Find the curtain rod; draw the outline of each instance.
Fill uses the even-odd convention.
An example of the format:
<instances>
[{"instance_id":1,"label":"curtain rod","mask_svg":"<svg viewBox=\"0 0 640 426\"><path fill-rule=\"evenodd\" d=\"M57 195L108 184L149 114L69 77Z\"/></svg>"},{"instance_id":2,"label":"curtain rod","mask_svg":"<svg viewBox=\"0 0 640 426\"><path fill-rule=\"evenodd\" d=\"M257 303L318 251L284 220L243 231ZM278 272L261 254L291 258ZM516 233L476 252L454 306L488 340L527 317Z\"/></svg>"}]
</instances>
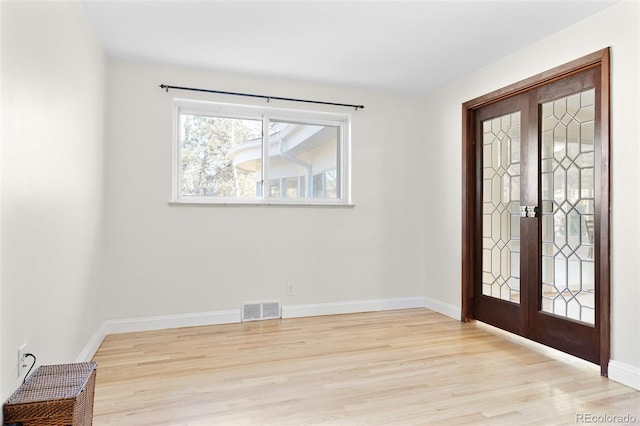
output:
<instances>
[{"instance_id":1,"label":"curtain rod","mask_svg":"<svg viewBox=\"0 0 640 426\"><path fill-rule=\"evenodd\" d=\"M224 91L204 89L185 87L161 84L159 87L168 92L169 89L193 91L229 95L249 97L267 99L267 101L274 100L308 103L325 105L349 107L353 108L357 111L359 109L364 109L364 105L359 105L329 102L310 100L291 98L272 96L262 95L243 93Z\"/></svg>"}]
</instances>

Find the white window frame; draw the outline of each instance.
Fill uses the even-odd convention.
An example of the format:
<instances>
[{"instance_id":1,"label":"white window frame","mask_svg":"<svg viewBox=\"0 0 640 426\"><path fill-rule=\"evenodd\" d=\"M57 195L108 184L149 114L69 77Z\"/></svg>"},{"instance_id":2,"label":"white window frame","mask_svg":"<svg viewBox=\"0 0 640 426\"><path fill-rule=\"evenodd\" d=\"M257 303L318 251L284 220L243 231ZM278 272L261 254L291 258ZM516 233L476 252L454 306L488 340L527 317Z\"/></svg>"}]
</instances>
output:
<instances>
[{"instance_id":1,"label":"white window frame","mask_svg":"<svg viewBox=\"0 0 640 426\"><path fill-rule=\"evenodd\" d=\"M172 171L172 193L171 204L181 204L223 206L228 205L253 205L264 206L268 205L297 206L354 206L351 202L350 168L351 154L351 115L345 114L234 104L188 99L174 98L173 103ZM182 163L180 141L180 114L213 115L220 117L261 120L263 124L261 196L254 198L224 197L184 196L180 195ZM271 197L268 189L269 173L269 144L265 143L265 135L268 135L269 123L272 119L307 124L314 124L339 127L340 139L338 146L338 160L337 169L339 177L339 198L331 199L304 197Z\"/></svg>"}]
</instances>

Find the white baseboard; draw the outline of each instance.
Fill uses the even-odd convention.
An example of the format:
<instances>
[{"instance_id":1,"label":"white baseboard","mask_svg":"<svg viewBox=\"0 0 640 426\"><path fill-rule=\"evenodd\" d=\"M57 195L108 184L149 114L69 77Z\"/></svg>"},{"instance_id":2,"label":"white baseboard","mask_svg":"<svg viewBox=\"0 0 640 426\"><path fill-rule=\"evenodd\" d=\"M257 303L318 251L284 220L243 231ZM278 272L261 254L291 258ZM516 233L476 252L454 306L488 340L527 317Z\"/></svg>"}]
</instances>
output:
<instances>
[{"instance_id":1,"label":"white baseboard","mask_svg":"<svg viewBox=\"0 0 640 426\"><path fill-rule=\"evenodd\" d=\"M608 367L608 377L612 380L635 389L640 390L640 368L635 367L630 365L613 360L610 360Z\"/></svg>"},{"instance_id":2,"label":"white baseboard","mask_svg":"<svg viewBox=\"0 0 640 426\"><path fill-rule=\"evenodd\" d=\"M99 348L107 334L106 329L105 323L103 322L98 329L91 338L80 354L79 354L75 362L89 362L93 357Z\"/></svg>"},{"instance_id":3,"label":"white baseboard","mask_svg":"<svg viewBox=\"0 0 640 426\"><path fill-rule=\"evenodd\" d=\"M458 306L451 305L438 300L426 297L425 299L425 303L424 307L447 316L458 321L462 320L461 319L461 308Z\"/></svg>"},{"instance_id":4,"label":"white baseboard","mask_svg":"<svg viewBox=\"0 0 640 426\"><path fill-rule=\"evenodd\" d=\"M316 316L353 313L380 311L388 310L418 308L425 308L425 302L424 297L407 297L405 298L377 299L353 301L312 304L282 306L282 318L292 318Z\"/></svg>"},{"instance_id":5,"label":"white baseboard","mask_svg":"<svg viewBox=\"0 0 640 426\"><path fill-rule=\"evenodd\" d=\"M232 310L208 312L157 316L105 321L106 334L112 334L165 329L219 324L236 323L240 322L240 309Z\"/></svg>"}]
</instances>

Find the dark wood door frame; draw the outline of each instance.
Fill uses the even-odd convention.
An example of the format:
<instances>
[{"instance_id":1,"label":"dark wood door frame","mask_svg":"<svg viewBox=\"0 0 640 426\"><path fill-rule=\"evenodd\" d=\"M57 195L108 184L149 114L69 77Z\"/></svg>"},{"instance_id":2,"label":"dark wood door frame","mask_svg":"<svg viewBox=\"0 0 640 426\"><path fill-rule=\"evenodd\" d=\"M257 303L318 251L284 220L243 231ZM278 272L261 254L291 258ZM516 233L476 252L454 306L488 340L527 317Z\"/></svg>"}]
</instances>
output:
<instances>
[{"instance_id":1,"label":"dark wood door frame","mask_svg":"<svg viewBox=\"0 0 640 426\"><path fill-rule=\"evenodd\" d=\"M599 184L600 193L596 200L596 210L600 219L595 228L596 236L596 249L600 260L595 267L595 274L598 281L600 290L596 296L600 309L596 319L600 324L600 367L602 376L607 376L610 353L610 200L609 178L610 174L610 136L609 131L610 109L610 49L606 48L532 77L466 102L462 106L462 301L462 320L466 322L474 320L474 282L476 278L479 255L478 251L476 222L478 199L481 195L481 183L476 178L476 171L480 164L474 147L475 141L475 112L480 108L504 99L539 87L594 67L600 67L601 91L600 102L601 118L601 134L595 137L600 137L602 146L600 163L601 173L596 179Z\"/></svg>"}]
</instances>

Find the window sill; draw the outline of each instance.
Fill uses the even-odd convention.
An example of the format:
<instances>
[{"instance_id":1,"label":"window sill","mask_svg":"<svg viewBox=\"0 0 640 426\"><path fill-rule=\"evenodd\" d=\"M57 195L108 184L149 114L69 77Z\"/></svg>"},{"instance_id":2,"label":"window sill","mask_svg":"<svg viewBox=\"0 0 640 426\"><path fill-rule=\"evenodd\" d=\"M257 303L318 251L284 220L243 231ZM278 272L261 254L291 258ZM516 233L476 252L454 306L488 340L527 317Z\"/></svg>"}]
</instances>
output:
<instances>
[{"instance_id":1,"label":"window sill","mask_svg":"<svg viewBox=\"0 0 640 426\"><path fill-rule=\"evenodd\" d=\"M354 208L355 204L351 203L335 202L319 202L287 201L226 201L204 200L173 200L168 202L169 206L220 207L274 207L319 208Z\"/></svg>"}]
</instances>

